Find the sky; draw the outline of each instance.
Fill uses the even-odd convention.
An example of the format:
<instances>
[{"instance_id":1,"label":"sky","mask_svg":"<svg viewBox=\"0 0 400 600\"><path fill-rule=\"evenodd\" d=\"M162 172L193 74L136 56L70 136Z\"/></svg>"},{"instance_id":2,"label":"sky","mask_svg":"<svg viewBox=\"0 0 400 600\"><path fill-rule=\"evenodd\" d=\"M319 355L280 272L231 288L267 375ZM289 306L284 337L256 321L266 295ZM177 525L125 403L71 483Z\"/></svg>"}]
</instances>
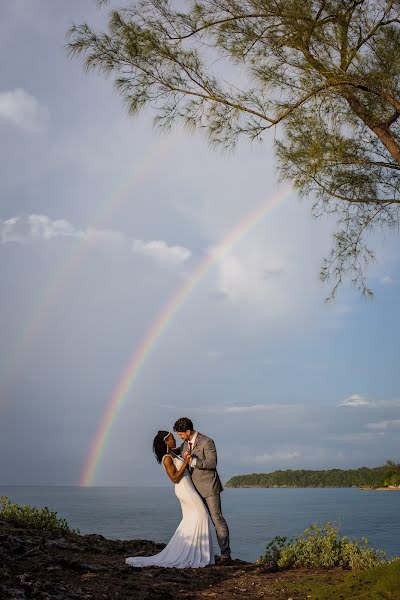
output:
<instances>
[{"instance_id":1,"label":"sky","mask_svg":"<svg viewBox=\"0 0 400 600\"><path fill-rule=\"evenodd\" d=\"M398 368L400 328L398 314L400 272L398 235L377 235L371 242L378 255L368 274L376 298L368 302L346 283L334 303L324 303L330 289L318 280L320 264L329 251L334 222L310 217L312 198L300 200L278 183L271 131L259 145L242 141L233 155L211 149L200 133L190 134L178 126L167 136L152 128L153 112L145 110L136 118L128 117L109 80L84 72L78 60L67 58L65 35L71 24L86 21L101 29L110 8L98 9L93 0L70 0L67 4L50 0L3 0L0 5L0 260L0 485L78 485L106 410L132 356L171 299L193 276L200 264L259 207L272 205L245 235L237 239L199 279L150 348L135 379L123 397L96 466L93 485L163 485L165 478L152 453L152 439L159 429L170 430L177 417L190 416L196 429L216 440L220 473L224 481L236 474L288 469L348 468L383 464L388 458L399 461L400 397Z\"/></svg>"}]
</instances>

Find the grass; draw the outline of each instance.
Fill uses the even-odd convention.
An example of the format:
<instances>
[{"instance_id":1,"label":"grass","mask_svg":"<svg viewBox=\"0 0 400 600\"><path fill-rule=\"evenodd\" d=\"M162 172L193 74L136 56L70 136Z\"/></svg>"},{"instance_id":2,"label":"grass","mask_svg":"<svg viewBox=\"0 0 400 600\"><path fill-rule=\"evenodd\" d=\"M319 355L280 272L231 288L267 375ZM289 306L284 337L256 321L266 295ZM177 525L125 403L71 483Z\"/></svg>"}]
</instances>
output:
<instances>
[{"instance_id":1,"label":"grass","mask_svg":"<svg viewBox=\"0 0 400 600\"><path fill-rule=\"evenodd\" d=\"M294 584L285 583L285 590L294 598L302 598L310 600L400 600L400 557L395 560L360 572L347 572L341 576L333 575L307 577Z\"/></svg>"}]
</instances>

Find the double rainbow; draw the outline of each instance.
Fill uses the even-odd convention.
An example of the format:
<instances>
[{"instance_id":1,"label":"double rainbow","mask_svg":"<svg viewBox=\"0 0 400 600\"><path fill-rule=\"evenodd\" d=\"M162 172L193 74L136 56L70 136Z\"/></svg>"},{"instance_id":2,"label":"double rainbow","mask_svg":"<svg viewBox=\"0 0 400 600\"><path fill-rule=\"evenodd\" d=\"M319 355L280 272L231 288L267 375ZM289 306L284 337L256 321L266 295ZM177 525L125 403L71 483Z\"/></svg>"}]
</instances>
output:
<instances>
[{"instance_id":1,"label":"double rainbow","mask_svg":"<svg viewBox=\"0 0 400 600\"><path fill-rule=\"evenodd\" d=\"M202 259L160 311L146 332L138 346L133 352L125 367L109 401L91 445L89 453L85 461L80 480L80 486L89 486L93 484L98 466L104 453L111 431L117 416L128 397L130 390L138 377L145 362L179 310L184 304L198 284L204 279L215 264L227 255L236 244L242 240L268 213L290 196L291 188L285 187L259 206L244 218L235 228L231 230L215 248Z\"/></svg>"},{"instance_id":2,"label":"double rainbow","mask_svg":"<svg viewBox=\"0 0 400 600\"><path fill-rule=\"evenodd\" d=\"M54 309L77 272L90 246L85 240L81 240L76 242L55 276L41 293L40 298L33 310L27 324L22 330L9 356L9 361L3 366L2 383L2 398L7 398L23 367L23 363L34 347L35 343ZM104 228L115 213L129 201L132 200L131 192L140 185L169 154L180 137L176 134L168 138L160 140L143 158L133 170L132 174L104 205L94 219L91 225L92 228Z\"/></svg>"}]
</instances>

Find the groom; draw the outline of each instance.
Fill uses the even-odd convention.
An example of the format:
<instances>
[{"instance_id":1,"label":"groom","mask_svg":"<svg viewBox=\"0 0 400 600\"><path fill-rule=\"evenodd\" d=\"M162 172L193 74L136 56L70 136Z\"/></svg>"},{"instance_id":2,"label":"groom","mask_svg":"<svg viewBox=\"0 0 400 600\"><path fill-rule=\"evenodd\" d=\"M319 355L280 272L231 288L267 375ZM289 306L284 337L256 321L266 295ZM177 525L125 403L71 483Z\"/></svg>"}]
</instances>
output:
<instances>
[{"instance_id":1,"label":"groom","mask_svg":"<svg viewBox=\"0 0 400 600\"><path fill-rule=\"evenodd\" d=\"M185 459L187 455L191 455L190 467L193 484L202 498L207 508L215 528L218 541L221 551L221 556L217 563L226 565L231 563L231 553L229 545L229 531L228 526L222 514L221 505L220 493L223 489L218 473L216 469L217 463L217 454L214 441L210 438L194 430L192 421L188 418L182 417L175 422L173 428L183 442L180 448L181 454Z\"/></svg>"}]
</instances>

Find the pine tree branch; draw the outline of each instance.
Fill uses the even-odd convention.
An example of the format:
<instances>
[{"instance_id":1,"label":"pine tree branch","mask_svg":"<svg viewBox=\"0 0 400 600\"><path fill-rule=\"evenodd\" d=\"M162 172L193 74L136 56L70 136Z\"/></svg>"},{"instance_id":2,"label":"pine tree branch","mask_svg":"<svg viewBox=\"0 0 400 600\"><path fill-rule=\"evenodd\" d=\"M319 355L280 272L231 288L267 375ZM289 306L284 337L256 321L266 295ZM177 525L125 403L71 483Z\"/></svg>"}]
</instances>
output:
<instances>
[{"instance_id":1,"label":"pine tree branch","mask_svg":"<svg viewBox=\"0 0 400 600\"><path fill-rule=\"evenodd\" d=\"M221 25L232 22L248 19L263 19L272 17L270 14L262 13L255 13L253 14L238 15L206 23L203 25L194 29L189 33L184 35L174 36L168 36L171 41L182 41L194 36L203 31Z\"/></svg>"}]
</instances>

